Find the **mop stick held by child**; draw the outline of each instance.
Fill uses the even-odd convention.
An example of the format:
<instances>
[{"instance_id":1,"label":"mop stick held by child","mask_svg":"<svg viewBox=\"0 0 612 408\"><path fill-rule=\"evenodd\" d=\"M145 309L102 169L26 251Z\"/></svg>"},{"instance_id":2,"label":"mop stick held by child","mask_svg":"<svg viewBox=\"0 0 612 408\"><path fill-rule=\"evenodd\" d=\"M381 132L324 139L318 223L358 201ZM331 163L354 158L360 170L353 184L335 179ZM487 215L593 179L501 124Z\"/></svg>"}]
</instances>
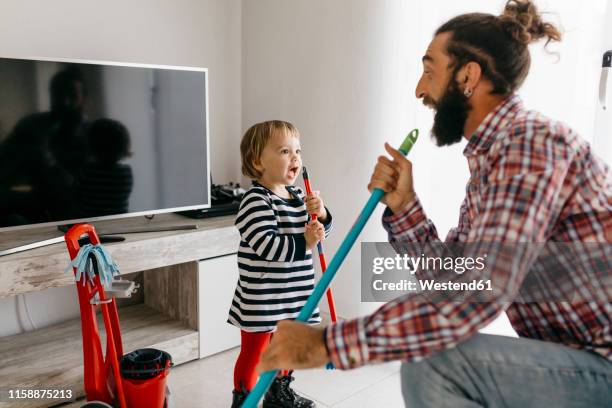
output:
<instances>
[{"instance_id":1,"label":"mop stick held by child","mask_svg":"<svg viewBox=\"0 0 612 408\"><path fill-rule=\"evenodd\" d=\"M241 350L235 365L233 398L232 407L240 407L257 380L256 367L279 321L296 318L314 288L314 274L312 250L316 245L331 230L331 215L318 194L305 196L301 189L294 186L302 166L299 132L291 123L280 121L270 121L253 125L245 134L241 142L242 173L253 180L253 186L243 196L236 222L241 238L238 253L239 278L227 321L241 329ZM270 381L271 386L263 401L264 408L285 407L315 407L313 402L297 394L290 388L291 374L286 372ZM306 320L313 325L321 322L318 310L314 310ZM318 219L308 222L309 212L315 214Z\"/></svg>"},{"instance_id":2,"label":"mop stick held by child","mask_svg":"<svg viewBox=\"0 0 612 408\"><path fill-rule=\"evenodd\" d=\"M312 315L323 295L333 279L339 267L349 252L377 205L384 195L384 191L380 189L375 189L349 232L341 244L337 252L330 263L325 274L321 278L299 314L296 320L304 322ZM250 408L256 408L258 402L272 383L278 370L271 370L262 374L259 380L246 399L241 407ZM418 137L418 130L414 129L407 135L399 149L403 155L407 155L412 148Z\"/></svg>"},{"instance_id":3,"label":"mop stick held by child","mask_svg":"<svg viewBox=\"0 0 612 408\"><path fill-rule=\"evenodd\" d=\"M328 303L330 313L331 321L335 323L337 321L337 317L335 308L335 304L331 288L328 288L327 292L326 292ZM327 264L325 256L321 242L317 242L317 248L319 255L319 259L322 273L326 273L325 272L327 268ZM302 174L306 191L309 196L313 195L309 175L306 167L304 165ZM312 213L311 218L314 220L318 219L316 213Z\"/></svg>"}]
</instances>

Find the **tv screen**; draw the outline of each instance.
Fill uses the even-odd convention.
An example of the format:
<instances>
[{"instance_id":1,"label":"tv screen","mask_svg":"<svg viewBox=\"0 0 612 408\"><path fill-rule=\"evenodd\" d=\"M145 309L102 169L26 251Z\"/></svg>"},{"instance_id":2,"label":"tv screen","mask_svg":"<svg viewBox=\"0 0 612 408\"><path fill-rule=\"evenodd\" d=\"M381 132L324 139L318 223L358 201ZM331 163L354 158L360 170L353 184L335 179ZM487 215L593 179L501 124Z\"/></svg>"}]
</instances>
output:
<instances>
[{"instance_id":1,"label":"tv screen","mask_svg":"<svg viewBox=\"0 0 612 408\"><path fill-rule=\"evenodd\" d=\"M207 69L92 62L0 58L0 205L0 230L18 229L35 225L66 224L85 221L209 207L210 188L209 183Z\"/></svg>"}]
</instances>

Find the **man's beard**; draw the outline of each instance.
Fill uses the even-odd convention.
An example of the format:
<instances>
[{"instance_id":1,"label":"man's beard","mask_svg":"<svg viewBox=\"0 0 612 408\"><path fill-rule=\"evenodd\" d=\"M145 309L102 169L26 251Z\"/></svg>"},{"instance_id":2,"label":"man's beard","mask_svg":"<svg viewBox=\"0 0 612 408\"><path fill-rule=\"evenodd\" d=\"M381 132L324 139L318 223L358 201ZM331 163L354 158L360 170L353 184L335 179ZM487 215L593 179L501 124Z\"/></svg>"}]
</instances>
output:
<instances>
[{"instance_id":1,"label":"man's beard","mask_svg":"<svg viewBox=\"0 0 612 408\"><path fill-rule=\"evenodd\" d=\"M463 129L469 112L471 107L467 99L458 87L456 82L452 78L445 92L438 102L428 99L424 100L425 103L434 107L436 112L432 129L432 134L438 146L446 146L454 144L462 140L463 134Z\"/></svg>"}]
</instances>

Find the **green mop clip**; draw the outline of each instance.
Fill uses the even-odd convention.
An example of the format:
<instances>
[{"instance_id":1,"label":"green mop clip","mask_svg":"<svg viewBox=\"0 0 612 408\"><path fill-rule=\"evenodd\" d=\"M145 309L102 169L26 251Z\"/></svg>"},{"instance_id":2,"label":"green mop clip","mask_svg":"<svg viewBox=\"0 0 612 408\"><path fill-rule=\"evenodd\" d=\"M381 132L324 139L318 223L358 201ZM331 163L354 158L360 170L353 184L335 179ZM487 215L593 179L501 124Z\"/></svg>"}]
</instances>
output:
<instances>
[{"instance_id":1,"label":"green mop clip","mask_svg":"<svg viewBox=\"0 0 612 408\"><path fill-rule=\"evenodd\" d=\"M337 271L344 260L379 202L385 194L382 189L374 189L364 208L332 259L326 271L322 276L297 318L296 321L306 322L311 316L330 284ZM263 396L272 383L278 371L279 370L271 370L262 374L256 385L247 397L242 406L248 408L256 408L258 402ZM404 156L408 154L417 140L419 134L418 129L414 129L407 135L399 149Z\"/></svg>"}]
</instances>

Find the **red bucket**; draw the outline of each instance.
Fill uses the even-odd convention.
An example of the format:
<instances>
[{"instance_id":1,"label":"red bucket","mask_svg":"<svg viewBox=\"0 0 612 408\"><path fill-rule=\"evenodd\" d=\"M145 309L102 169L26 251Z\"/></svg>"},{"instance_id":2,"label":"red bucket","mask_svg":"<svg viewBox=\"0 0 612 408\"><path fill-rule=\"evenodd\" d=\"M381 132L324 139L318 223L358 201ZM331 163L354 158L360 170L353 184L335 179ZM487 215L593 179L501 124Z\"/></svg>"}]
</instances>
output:
<instances>
[{"instance_id":1,"label":"red bucket","mask_svg":"<svg viewBox=\"0 0 612 408\"><path fill-rule=\"evenodd\" d=\"M167 353L163 351L154 349L140 349L124 355L121 361L121 372L123 387L126 403L129 408L163 408L165 404L166 394L166 379L172 365L171 356Z\"/></svg>"}]
</instances>

